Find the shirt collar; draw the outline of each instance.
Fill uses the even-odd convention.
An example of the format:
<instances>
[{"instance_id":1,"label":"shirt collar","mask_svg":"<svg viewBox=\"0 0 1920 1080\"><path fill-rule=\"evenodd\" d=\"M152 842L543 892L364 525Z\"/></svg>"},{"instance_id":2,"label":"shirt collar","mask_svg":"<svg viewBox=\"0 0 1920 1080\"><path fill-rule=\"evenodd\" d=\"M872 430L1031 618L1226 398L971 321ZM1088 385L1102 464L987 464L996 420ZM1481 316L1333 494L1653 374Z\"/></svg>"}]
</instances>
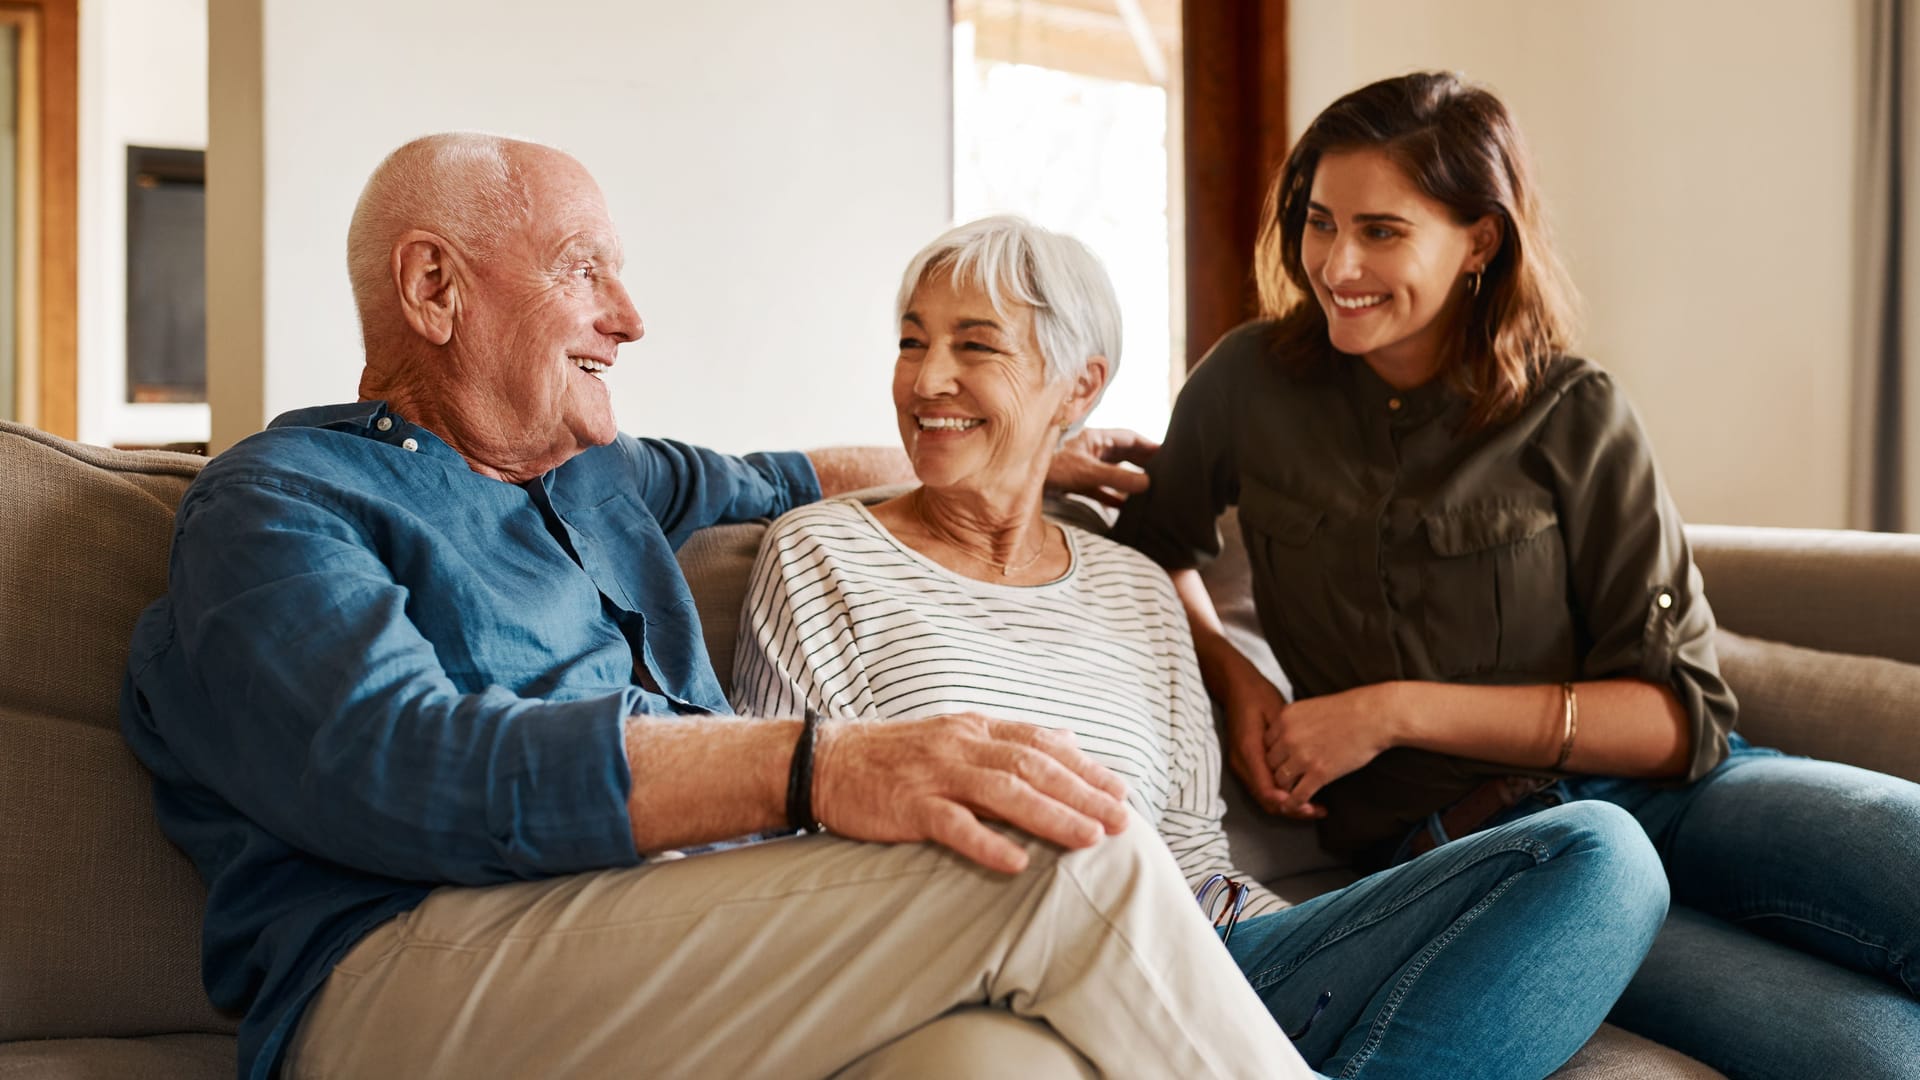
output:
<instances>
[{"instance_id":1,"label":"shirt collar","mask_svg":"<svg viewBox=\"0 0 1920 1080\"><path fill-rule=\"evenodd\" d=\"M1344 358L1350 394L1364 416L1382 418L1397 426L1419 425L1444 413L1462 400L1451 388L1444 377L1438 376L1419 386L1400 391L1384 380L1359 357Z\"/></svg>"},{"instance_id":2,"label":"shirt collar","mask_svg":"<svg viewBox=\"0 0 1920 1080\"><path fill-rule=\"evenodd\" d=\"M269 428L290 427L311 427L354 434L429 457L456 462L463 468L469 467L463 457L435 433L408 420L391 410L384 399L304 408L284 413L269 424Z\"/></svg>"}]
</instances>

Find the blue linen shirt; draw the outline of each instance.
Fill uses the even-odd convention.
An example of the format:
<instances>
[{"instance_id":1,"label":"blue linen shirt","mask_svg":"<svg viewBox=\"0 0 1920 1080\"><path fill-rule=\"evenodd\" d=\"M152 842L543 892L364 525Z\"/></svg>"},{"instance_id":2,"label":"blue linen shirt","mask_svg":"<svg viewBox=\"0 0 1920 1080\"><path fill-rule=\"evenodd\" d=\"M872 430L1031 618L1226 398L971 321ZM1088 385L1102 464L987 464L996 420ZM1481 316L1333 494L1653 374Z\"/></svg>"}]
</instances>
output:
<instances>
[{"instance_id":1,"label":"blue linen shirt","mask_svg":"<svg viewBox=\"0 0 1920 1080\"><path fill-rule=\"evenodd\" d=\"M203 978L216 1005L241 1011L240 1074L270 1077L306 1003L355 941L445 884L483 885L637 864L626 803L630 784L622 728L634 714L730 713L673 551L701 526L774 515L820 496L804 454L724 455L674 442L622 436L520 486L480 476L443 440L373 401L295 411L212 460L188 490L177 513L168 593L145 611L135 628L121 708L123 733L152 774L161 827L195 862L210 891L203 930Z\"/></svg>"}]
</instances>

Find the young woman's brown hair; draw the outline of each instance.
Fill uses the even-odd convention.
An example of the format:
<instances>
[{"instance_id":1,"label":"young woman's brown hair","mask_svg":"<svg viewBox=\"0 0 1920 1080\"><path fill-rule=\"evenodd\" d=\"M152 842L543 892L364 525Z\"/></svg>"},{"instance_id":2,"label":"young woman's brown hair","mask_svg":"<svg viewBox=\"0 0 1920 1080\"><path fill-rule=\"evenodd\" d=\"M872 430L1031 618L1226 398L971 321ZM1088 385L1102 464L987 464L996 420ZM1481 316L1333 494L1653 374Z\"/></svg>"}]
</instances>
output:
<instances>
[{"instance_id":1,"label":"young woman's brown hair","mask_svg":"<svg viewBox=\"0 0 1920 1080\"><path fill-rule=\"evenodd\" d=\"M1549 359L1571 348L1577 296L1551 246L1535 191L1529 153L1505 106L1491 93L1446 73L1418 73L1378 81L1339 98L1318 116L1301 137L1269 188L1256 250L1255 271L1263 315L1276 320L1277 351L1290 362L1307 364L1331 355L1326 316L1316 301L1302 259L1302 241L1314 175L1323 154L1369 148L1385 153L1425 195L1449 208L1463 225L1493 213L1502 221L1502 240L1476 291L1468 296L1441 365L1446 379L1473 402L1467 423L1476 429L1510 417L1527 401L1535 378Z\"/></svg>"}]
</instances>

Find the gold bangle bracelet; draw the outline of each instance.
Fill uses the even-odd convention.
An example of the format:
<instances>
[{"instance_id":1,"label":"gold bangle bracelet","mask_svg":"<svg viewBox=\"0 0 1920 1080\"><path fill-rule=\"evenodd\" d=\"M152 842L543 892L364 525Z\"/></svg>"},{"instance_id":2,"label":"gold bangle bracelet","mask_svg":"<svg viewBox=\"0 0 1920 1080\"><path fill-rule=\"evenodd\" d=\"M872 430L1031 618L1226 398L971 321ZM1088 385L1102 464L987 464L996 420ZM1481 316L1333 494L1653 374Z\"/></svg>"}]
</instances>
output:
<instances>
[{"instance_id":1,"label":"gold bangle bracelet","mask_svg":"<svg viewBox=\"0 0 1920 1080\"><path fill-rule=\"evenodd\" d=\"M1578 707L1576 691L1572 682L1561 683L1563 711L1563 740L1556 760L1552 766L1554 770L1562 769L1570 757L1576 736L1578 720Z\"/></svg>"}]
</instances>

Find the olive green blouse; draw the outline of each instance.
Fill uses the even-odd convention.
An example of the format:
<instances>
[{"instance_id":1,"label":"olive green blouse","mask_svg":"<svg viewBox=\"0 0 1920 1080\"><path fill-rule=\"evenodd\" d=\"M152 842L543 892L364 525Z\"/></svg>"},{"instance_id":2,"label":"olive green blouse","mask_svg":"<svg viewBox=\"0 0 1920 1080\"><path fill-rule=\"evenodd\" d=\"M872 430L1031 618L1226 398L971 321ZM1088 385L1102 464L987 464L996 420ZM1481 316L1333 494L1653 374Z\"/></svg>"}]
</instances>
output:
<instances>
[{"instance_id":1,"label":"olive green blouse","mask_svg":"<svg viewBox=\"0 0 1920 1080\"><path fill-rule=\"evenodd\" d=\"M1227 505L1237 505L1263 631L1300 699L1399 678L1507 686L1631 676L1671 687L1692 722L1689 779L1699 778L1724 758L1737 703L1717 670L1711 609L1638 417L1609 376L1587 361L1564 356L1550 364L1525 408L1511 421L1462 435L1468 403L1440 380L1399 393L1359 361L1343 358L1307 372L1286 371L1270 352L1272 324L1255 322L1233 331L1197 367L1179 397L1163 447L1150 464L1151 489L1129 501L1113 534L1170 568L1190 567L1220 551L1215 519ZM1529 774L1527 770L1398 747L1323 790L1322 844L1337 854L1374 863L1417 821L1495 775Z\"/></svg>"}]
</instances>

